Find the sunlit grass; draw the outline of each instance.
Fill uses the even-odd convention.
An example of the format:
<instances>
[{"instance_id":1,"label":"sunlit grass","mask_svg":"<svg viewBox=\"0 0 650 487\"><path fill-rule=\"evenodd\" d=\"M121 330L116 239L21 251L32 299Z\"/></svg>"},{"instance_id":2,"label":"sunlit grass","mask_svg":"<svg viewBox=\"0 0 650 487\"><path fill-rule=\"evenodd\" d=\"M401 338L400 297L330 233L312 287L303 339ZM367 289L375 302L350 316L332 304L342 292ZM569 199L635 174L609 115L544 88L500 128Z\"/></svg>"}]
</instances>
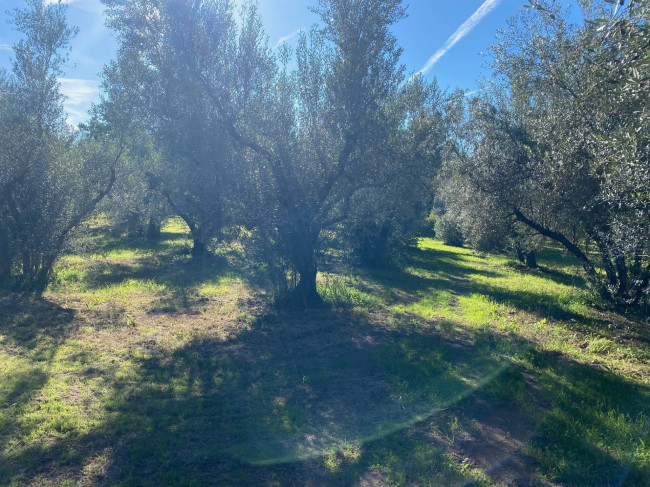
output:
<instances>
[{"instance_id":1,"label":"sunlit grass","mask_svg":"<svg viewBox=\"0 0 650 487\"><path fill-rule=\"evenodd\" d=\"M388 485L499 485L463 448L464 444L491 444L472 431L487 420L475 413L486 405L526 419L531 434L520 450L530 460L530 475L562 485L607 485L625 479L631 487L650 480L649 418L650 353L638 325L615 313L590 307L593 297L576 274L575 263L555 253L539 272L520 268L506 255L479 254L423 238L402 267L347 275L323 271L317 286L328 306L313 312L277 314L264 302L243 271L218 259L193 264L187 251L191 243L184 222L174 218L165 223L159 243L96 237L86 254L68 255L57 266L45 301L3 302L7 310L0 313L0 485L80 484L141 485L164 485L209 484L220 478L238 485L294 481L272 465L279 461L300 465L318 485L351 485L378 478ZM221 252L234 262L238 253Z\"/></svg>"},{"instance_id":2,"label":"sunlit grass","mask_svg":"<svg viewBox=\"0 0 650 487\"><path fill-rule=\"evenodd\" d=\"M213 297L225 294L232 290L232 284L242 281L238 278L233 276L222 276L214 281L203 283L197 289L198 294L207 297Z\"/></svg>"},{"instance_id":3,"label":"sunlit grass","mask_svg":"<svg viewBox=\"0 0 650 487\"><path fill-rule=\"evenodd\" d=\"M188 239L189 232L189 228L185 222L180 218L176 217L174 218L169 218L165 221L161 227L161 233L164 239L166 234L181 235Z\"/></svg>"},{"instance_id":4,"label":"sunlit grass","mask_svg":"<svg viewBox=\"0 0 650 487\"><path fill-rule=\"evenodd\" d=\"M98 298L105 299L123 298L137 294L157 293L166 290L166 285L155 282L155 279L127 279L119 283L106 286L92 291L92 295Z\"/></svg>"},{"instance_id":5,"label":"sunlit grass","mask_svg":"<svg viewBox=\"0 0 650 487\"><path fill-rule=\"evenodd\" d=\"M359 283L350 277L332 276L327 275L325 279L317 284L318 291L324 301L336 306L351 307L355 307L370 310L381 302L379 298L359 289Z\"/></svg>"}]
</instances>

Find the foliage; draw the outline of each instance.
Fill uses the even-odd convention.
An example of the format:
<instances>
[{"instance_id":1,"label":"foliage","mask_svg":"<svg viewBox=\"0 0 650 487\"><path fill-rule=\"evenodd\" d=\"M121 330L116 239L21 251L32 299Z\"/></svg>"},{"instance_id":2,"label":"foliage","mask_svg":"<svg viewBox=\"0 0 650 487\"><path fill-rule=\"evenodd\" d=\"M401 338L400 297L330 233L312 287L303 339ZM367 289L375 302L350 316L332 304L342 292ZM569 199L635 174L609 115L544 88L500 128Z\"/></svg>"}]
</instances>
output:
<instances>
[{"instance_id":1,"label":"foliage","mask_svg":"<svg viewBox=\"0 0 650 487\"><path fill-rule=\"evenodd\" d=\"M140 124L150 127L162 152L159 172L162 190L174 211L185 219L199 243L212 237L227 224L245 225L251 230L262 260L280 288L287 285L287 273L293 277L296 301L302 305L320 301L316 287L318 251L323 244L323 232L330 231L357 251L363 261L375 263L389 258L391 248L412 242L416 226L426 213L433 170L439 158L439 147L444 138L442 103L444 98L439 89L418 77L401 87L403 69L398 63L401 52L389 27L405 15L400 1L321 1L316 9L325 27L302 34L295 55L296 69L289 69L291 54L285 45L276 57L269 48L254 4L246 3L237 23L231 2L168 2L145 0L118 2L106 0L111 24L122 42L118 61L106 70L106 82L116 107L127 102Z\"/></svg>"},{"instance_id":2,"label":"foliage","mask_svg":"<svg viewBox=\"0 0 650 487\"><path fill-rule=\"evenodd\" d=\"M283 64L275 80L274 126L280 128L271 143L261 147L254 143L247 144L261 161L257 191L263 198L260 207L271 209L255 223L267 240L272 242L279 261L300 277L294 294L302 304L320 301L316 289L317 249L322 248L326 229L333 231L336 238L352 248L362 262L375 264L389 259L391 249L409 242L417 223L425 217L432 173L438 159L439 145L443 132L441 111L443 96L437 87L417 78L401 85L403 68L398 65L400 50L389 28L405 14L399 2L348 2L322 1L317 10L326 28L301 35L296 53L297 69L291 73L287 68L288 54L286 48L280 59Z\"/></svg>"},{"instance_id":3,"label":"foliage","mask_svg":"<svg viewBox=\"0 0 650 487\"><path fill-rule=\"evenodd\" d=\"M156 150L152 138L141 132L140 134L131 133L128 152L124 154L117 171L115 183L111 191L101 203L98 210L111 219L113 230L116 234L129 236L140 235L146 235L148 239L153 241L159 237L161 223L171 210L163 193L160 189L160 179L154 174L160 167L160 156Z\"/></svg>"},{"instance_id":4,"label":"foliage","mask_svg":"<svg viewBox=\"0 0 650 487\"><path fill-rule=\"evenodd\" d=\"M571 26L555 5L537 2L538 8L520 14L500 36L498 44L493 48L493 63L497 84L492 93L471 101L463 142L457 146L456 155L464 183L476 193L483 206L496 208L497 213L558 242L580 259L588 277L603 298L625 306L642 303L649 284L650 207L647 190L650 185L648 155L647 109L650 90L641 80L647 73L647 63L638 61L646 34L645 14L648 2L635 2L624 8L618 8L605 20L594 19L595 6L586 12L585 26ZM589 243L597 248L597 260L588 252Z\"/></svg>"},{"instance_id":5,"label":"foliage","mask_svg":"<svg viewBox=\"0 0 650 487\"><path fill-rule=\"evenodd\" d=\"M45 5L38 0L29 0L25 9L19 9L13 12L13 24L25 37L14 45L13 72L0 81L0 186L0 285L28 290L43 291L54 262L61 254L71 231L85 219L110 189L115 179L115 168L121 153L120 143L105 136L84 132L77 135L67 126L62 109L62 97L57 79L62 73L68 43L76 31L66 25L64 5L58 4Z\"/></svg>"},{"instance_id":6,"label":"foliage","mask_svg":"<svg viewBox=\"0 0 650 487\"><path fill-rule=\"evenodd\" d=\"M240 201L233 197L239 193L241 178L235 175L235 170L246 170L239 163L232 139L224 128L225 111L256 113L252 96L265 90L264 86L253 86L258 81L265 82L261 76L250 71L256 69L256 38L260 36L258 20L253 5L246 8L238 28L231 2L175 2L139 0L127 2L106 1L110 26L117 32L121 42L118 58L105 69L104 77L109 109L104 114L106 119L115 124L126 123L135 128L134 144L141 147L148 137L153 137L154 147L149 149L150 166L139 183L146 185L152 193L159 193L176 214L183 218L192 231L194 243L193 253L204 254L211 239L219 236L222 229L232 223ZM206 86L219 86L221 91L217 93ZM221 106L227 95L228 107ZM126 121L124 113L130 114Z\"/></svg>"},{"instance_id":7,"label":"foliage","mask_svg":"<svg viewBox=\"0 0 650 487\"><path fill-rule=\"evenodd\" d=\"M435 81L428 83L420 75L410 79L399 90L390 103L388 116L394 119L397 126L392 129L393 139L390 143L392 152L383 165L378 164L382 159L376 158L374 171L383 173L382 179L377 183L364 189L360 197L353 198L350 210L350 220L346 225L346 239L354 249L359 261L363 264L374 266L386 265L414 245L432 205L433 179L440 166L443 151L449 131L449 121L444 109L452 97L440 90Z\"/></svg>"}]
</instances>

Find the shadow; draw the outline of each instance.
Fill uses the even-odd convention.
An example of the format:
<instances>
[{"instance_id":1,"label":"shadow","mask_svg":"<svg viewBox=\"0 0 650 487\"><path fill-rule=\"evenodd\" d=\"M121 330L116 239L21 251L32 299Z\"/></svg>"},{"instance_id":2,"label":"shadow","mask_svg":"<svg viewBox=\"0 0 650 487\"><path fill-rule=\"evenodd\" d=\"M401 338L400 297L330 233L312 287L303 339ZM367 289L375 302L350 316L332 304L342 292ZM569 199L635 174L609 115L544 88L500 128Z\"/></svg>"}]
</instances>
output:
<instances>
[{"instance_id":1,"label":"shadow","mask_svg":"<svg viewBox=\"0 0 650 487\"><path fill-rule=\"evenodd\" d=\"M559 247L548 245L543 249L535 253L539 266L538 268L534 269L529 268L521 264L513 258L510 266L522 273L541 276L556 283L569 286L584 287L587 285L587 281L582 274L583 270L580 261L572 254Z\"/></svg>"},{"instance_id":2,"label":"shadow","mask_svg":"<svg viewBox=\"0 0 650 487\"><path fill-rule=\"evenodd\" d=\"M538 270L542 274L544 278L551 280L556 283L568 286L573 286L581 288L585 288L588 284L586 279L579 275L573 274L556 269L544 266L539 266Z\"/></svg>"},{"instance_id":3,"label":"shadow","mask_svg":"<svg viewBox=\"0 0 650 487\"><path fill-rule=\"evenodd\" d=\"M49 368L57 351L71 330L74 313L44 299L2 293L0 297L0 446L0 485L10 485L14 476L14 469L19 468L13 461L10 454L12 445L16 445L17 437L27 434L35 425L27 423L21 419L33 409L37 396L49 381Z\"/></svg>"},{"instance_id":4,"label":"shadow","mask_svg":"<svg viewBox=\"0 0 650 487\"><path fill-rule=\"evenodd\" d=\"M544 485L544 479L567 485L650 485L650 461L634 456L648 430L649 388L598 368L570 360L556 353L540 352L518 336L484 329L465 329L450 321L423 327L403 326L393 328L363 313L326 307L316 310L279 312L260 316L249 326L221 338L212 331L169 342L151 336L145 343L117 344L120 359L93 357L92 348L68 355L66 359L83 365L72 373L102 387L96 397L101 415L85 429L62 429L27 448L16 447L18 438L38 429L43 418L28 415L40 407L37 395L54 372L47 367L74 326L72 313L45 301L20 301L12 297L0 298L0 353L29 357L29 366L2 382L0 392L0 437L8 447L0 450L0 484L57 483L60 479L85 485L489 485L471 470L478 467L489 474L510 468L511 485ZM366 270L368 292L384 298L388 303L420 298L425 293L481 294L530 312L570 317L561 301L545 306L543 293L510 291L472 281L472 276L499 277L499 273L473 268L462 255L447 251L414 251L407 262L408 273L398 269ZM195 287L233 272L223 258L195 261L180 254L134 258L134 265L111 264L89 280L96 289L131 279L153 279L167 286L186 312L196 305ZM63 412L55 410L44 413L48 421ZM244 269L238 276L254 280Z\"/></svg>"},{"instance_id":5,"label":"shadow","mask_svg":"<svg viewBox=\"0 0 650 487\"><path fill-rule=\"evenodd\" d=\"M154 279L173 288L180 287L188 287L210 279L223 272L228 265L228 258L242 257L233 253L232 249L218 248L215 252L205 255L192 257L191 252L191 241L189 232L178 232L163 230L156 241L152 242L142 237L110 237L110 226L98 226L87 231L93 241L90 247L84 251L84 255L90 255L102 258L91 260L82 279L88 290L94 290L121 283L129 279L140 280ZM230 272L244 274L246 266L238 266L238 270L230 269ZM247 277L252 278L254 274L250 271ZM115 257L110 256L114 252L119 254ZM125 254L119 255L122 250Z\"/></svg>"},{"instance_id":6,"label":"shadow","mask_svg":"<svg viewBox=\"0 0 650 487\"><path fill-rule=\"evenodd\" d=\"M158 254L151 256L134 258L130 263L110 262L101 262L96 266L89 269L84 281L90 290L97 289L117 284L129 279L141 280L154 279L158 282L175 287L188 286L207 280L224 271L228 266L227 262L223 257L212 255L199 258L192 258L188 255ZM232 268L230 272L236 272Z\"/></svg>"},{"instance_id":7,"label":"shadow","mask_svg":"<svg viewBox=\"0 0 650 487\"><path fill-rule=\"evenodd\" d=\"M288 312L260 317L249 330L225 341L201 337L170 353L159 350L149 354L135 353L129 358L134 370L126 374L94 364L86 373L110 381L111 396L103 399L103 405L109 413L103 425L80 438L67 438L36 451L32 450L6 460L22 466L39 457L39 469L22 472L21 481L30 482L36 474L60 468L61 456L71 448L84 452L83 458L69 458L66 469L77 472L72 477L79 479L89 459L100 454L112 458L103 483L150 485L257 485L260 478L268 480L291 464L312 464L328 453L362 445L396 433L456 403L508 365L502 356L477 354L472 338L398 331L376 326L354 313L323 309L311 312ZM453 478L466 479L460 472Z\"/></svg>"},{"instance_id":8,"label":"shadow","mask_svg":"<svg viewBox=\"0 0 650 487\"><path fill-rule=\"evenodd\" d=\"M544 397L550 406L530 446L530 454L542 472L555 481L567 485L623 485L628 486L647 485L650 480L650 461L635 458L638 452L643 452L643 439L647 435L650 424L650 390L648 386L627 380L617 375L598 368L579 363L557 354L542 353L530 350L530 362L540 371L536 373L536 379Z\"/></svg>"},{"instance_id":9,"label":"shadow","mask_svg":"<svg viewBox=\"0 0 650 487\"><path fill-rule=\"evenodd\" d=\"M483 269L477 269L474 263L466 262L464 255L445 250L435 249L413 249L409 254L403 268L379 269L364 269L361 275L372 282L360 285L362 291L379 295L389 304L408 304L416 302L425 297L434 299L439 292L450 292L455 296L484 295L493 301L535 314L540 318L549 318L566 321L567 325L584 332L602 331L607 330L611 323L609 320L585 316L569 309L570 302L562 296L528 290L513 290L487 284L484 279L478 281L472 278L479 276L486 278L503 278L503 274ZM530 274L559 283L584 288L586 282L582 279L555 269L532 270L517 265L513 262L518 273ZM471 259L481 259L480 255L472 255Z\"/></svg>"},{"instance_id":10,"label":"shadow","mask_svg":"<svg viewBox=\"0 0 650 487\"><path fill-rule=\"evenodd\" d=\"M2 462L14 468L14 480L29 484L63 471L65 478L92 485L359 485L417 485L486 485L471 470L478 466L489 472L524 460L523 479L532 486L536 469L542 476L567 485L611 485L626 475L628 485L642 485L650 478L649 465L633 466L633 456L643 436L650 395L647 387L553 353L537 352L521 338L481 330L477 332L387 328L353 312L322 309L262 315L251 327L230 338L197 337L178 349L154 348L132 349L124 364L91 363L84 369L85 378L104 381L108 394L102 398L103 421L86 433L55 438L24 451L4 450ZM459 431L452 435L449 424L456 417ZM105 466L94 475L89 473L98 462Z\"/></svg>"},{"instance_id":11,"label":"shadow","mask_svg":"<svg viewBox=\"0 0 650 487\"><path fill-rule=\"evenodd\" d=\"M130 251L138 246L148 251L147 255L134 255L124 259L112 258L93 259L84 263L82 283L83 291L100 292L106 290L109 294L112 287L141 285L146 287L150 284L165 289L158 293L154 313L169 313L182 312L190 314L196 313L206 301L197 293L201 285L218 282L221 278L245 280L252 289L259 290L265 285L264 277L241 263L241 256L230 255L226 250L220 250L220 254L209 254L193 258L187 249L166 249L162 244L150 245L142 239L129 239L128 242L105 246L104 249L122 249ZM66 291L65 284L55 284L53 289Z\"/></svg>"},{"instance_id":12,"label":"shadow","mask_svg":"<svg viewBox=\"0 0 650 487\"><path fill-rule=\"evenodd\" d=\"M458 294L472 294L472 287L471 276L494 277L499 277L498 273L491 271L477 268L470 263L466 263L462 255L450 251L425 249L412 249L406 255L402 267L374 268L364 268L358 273L363 277L368 279L379 286L370 287L362 285L362 291L375 293L389 304L404 302L404 293L421 296L443 290L450 290ZM407 299L413 300L418 299L413 296Z\"/></svg>"},{"instance_id":13,"label":"shadow","mask_svg":"<svg viewBox=\"0 0 650 487\"><path fill-rule=\"evenodd\" d=\"M539 264L537 268L531 268L521 264L513 259L507 266L522 274L526 274L541 277L559 284L569 286L573 286L582 288L586 287L588 283L586 279L579 274L582 268L578 267L574 268L574 273L567 272L560 269L566 269L568 265L566 263L562 266L555 267Z\"/></svg>"},{"instance_id":14,"label":"shadow","mask_svg":"<svg viewBox=\"0 0 650 487\"><path fill-rule=\"evenodd\" d=\"M567 305L563 303L561 298L541 292L537 292L526 290L520 290L514 291L482 283L472 283L469 289L469 294L482 294L499 303L512 306L520 310L535 313L541 318L552 318L560 320L579 320L583 322L588 322L586 326L591 329L599 324L606 325L603 320L592 318L587 318L583 315L567 309Z\"/></svg>"},{"instance_id":15,"label":"shadow","mask_svg":"<svg viewBox=\"0 0 650 487\"><path fill-rule=\"evenodd\" d=\"M0 298L0 333L3 337L2 345L5 350L12 351L18 355L29 355L33 358L45 362L50 362L57 347L69 333L74 317L74 310L66 309L45 299L29 297L11 293L1 293Z\"/></svg>"}]
</instances>

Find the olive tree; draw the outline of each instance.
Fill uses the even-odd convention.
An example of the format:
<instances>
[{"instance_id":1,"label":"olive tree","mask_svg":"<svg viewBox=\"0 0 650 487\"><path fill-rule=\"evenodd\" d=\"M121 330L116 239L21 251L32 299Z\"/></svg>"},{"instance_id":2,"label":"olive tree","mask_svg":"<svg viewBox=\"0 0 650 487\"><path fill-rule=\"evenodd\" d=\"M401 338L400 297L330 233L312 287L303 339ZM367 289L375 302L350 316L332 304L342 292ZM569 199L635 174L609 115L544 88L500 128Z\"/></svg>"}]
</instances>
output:
<instances>
[{"instance_id":1,"label":"olive tree","mask_svg":"<svg viewBox=\"0 0 650 487\"><path fill-rule=\"evenodd\" d=\"M110 25L116 32L121 43L117 59L105 69L106 105L112 107L103 114L110 123L128 123L138 134L145 132L155 140L155 158L158 163L152 165L147 184L153 184L176 214L182 217L190 228L194 242L193 254L204 254L210 241L226 226L234 221L237 206L238 180L235 176L237 152L232 138L225 126L232 113L250 115L246 118L252 120L257 113L254 98L261 95L264 87L256 84L272 77L272 59L259 61L265 66L256 66L259 57L266 53L256 51L260 28L255 8L250 4L244 11L238 24L232 1L183 1L141 0L121 1L105 0ZM130 116L124 121L124 112Z\"/></svg>"},{"instance_id":2,"label":"olive tree","mask_svg":"<svg viewBox=\"0 0 650 487\"><path fill-rule=\"evenodd\" d=\"M412 215L424 214L426 205L417 199L419 184L423 186L420 196L431 194L426 185L436 159L435 142L438 130L426 130L440 118L439 93L435 87L427 87L420 78L402 89L403 67L399 64L400 50L390 30L392 24L403 17L405 13L400 1L322 0L315 10L321 17L322 27L301 35L296 53L296 69L288 70L286 61L276 76L273 91L276 95L268 109L274 123L257 138L235 124L231 126L232 133L257 157L260 177L259 192L271 199L273 211L265 213L260 225L274 241L280 257L298 277L293 297L302 305L320 301L317 291L318 251L323 246L323 238L333 236L355 242L363 253L369 251L370 243L384 247L408 212Z\"/></svg>"},{"instance_id":3,"label":"olive tree","mask_svg":"<svg viewBox=\"0 0 650 487\"><path fill-rule=\"evenodd\" d=\"M475 115L477 104L482 103L478 98L469 98L461 93L456 95L447 106L447 117L450 121L450 134L443 159L443 163L436 180L436 198L434 206L434 213L437 217L435 227L437 236L450 245L461 245L466 244L479 251L508 250L515 254L521 263L532 268L538 267L535 254L543 245L544 239L538 233L515 219L509 206L503 203L500 192L493 193L482 190L474 158L480 155L474 151L478 139L485 135L486 128L481 125Z\"/></svg>"},{"instance_id":4,"label":"olive tree","mask_svg":"<svg viewBox=\"0 0 650 487\"><path fill-rule=\"evenodd\" d=\"M584 25L571 25L559 9L551 3L537 2L538 9L530 9L512 21L493 49L493 67L498 78L498 91L509 92L508 96L487 95L473 106L470 153L468 173L475 188L505 206L517 221L562 245L580 260L589 279L602 297L621 305L635 305L642 301L650 278L650 177L649 146L650 126L647 122L647 109L650 101L649 74L646 50L650 47L646 22L648 2L633 2L627 7L590 4ZM596 244L597 258L585 250L586 242Z\"/></svg>"},{"instance_id":5,"label":"olive tree","mask_svg":"<svg viewBox=\"0 0 650 487\"><path fill-rule=\"evenodd\" d=\"M434 179L440 168L450 129L446 108L453 98L438 87L436 81L427 82L420 76L415 76L403 84L388 103L386 117L393 125L390 129L390 138L385 148L383 157L374 158L375 167L373 184L367 186L351 205L351 217L346 229L347 236L359 261L366 265L385 265L414 243L422 229L422 225L432 208Z\"/></svg>"},{"instance_id":6,"label":"olive tree","mask_svg":"<svg viewBox=\"0 0 650 487\"><path fill-rule=\"evenodd\" d=\"M270 49L254 4L246 2L237 21L230 1L105 0L110 20L122 43L119 58L107 77L107 85L118 88L114 98L134 101L138 121L156 136L166 161L168 202L182 215L181 202L193 207L201 228L215 221L217 227L227 222L244 224L253 229L269 267L280 269L281 279L289 272L295 276L294 300L305 306L319 301L316 285L319 252L325 235L359 242L400 241L427 205L422 202L431 192L426 188L437 156L440 92L420 79L401 89L404 68L398 63L401 52L390 29L406 13L399 0L321 0L315 9L323 22L300 37L294 60L286 45L276 56ZM412 191L419 184L424 191Z\"/></svg>"},{"instance_id":7,"label":"olive tree","mask_svg":"<svg viewBox=\"0 0 650 487\"><path fill-rule=\"evenodd\" d=\"M28 0L26 8L13 11L12 24L24 37L14 45L14 56L11 73L4 75L0 87L0 221L0 285L26 290L43 291L55 261L60 255L72 230L82 222L110 190L115 179L115 169L122 150L105 135L75 132L66 123L57 77L61 76L69 42L76 31L66 25L65 8L62 4L44 5L40 0Z\"/></svg>"}]
</instances>

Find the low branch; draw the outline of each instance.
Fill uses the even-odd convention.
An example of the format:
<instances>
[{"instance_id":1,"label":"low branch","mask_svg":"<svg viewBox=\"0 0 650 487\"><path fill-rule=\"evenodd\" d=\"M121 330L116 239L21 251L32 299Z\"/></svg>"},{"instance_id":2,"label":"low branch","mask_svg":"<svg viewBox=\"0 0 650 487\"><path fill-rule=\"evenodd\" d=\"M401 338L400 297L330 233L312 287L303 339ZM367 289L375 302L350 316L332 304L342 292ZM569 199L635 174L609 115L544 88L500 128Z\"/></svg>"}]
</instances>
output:
<instances>
[{"instance_id":1,"label":"low branch","mask_svg":"<svg viewBox=\"0 0 650 487\"><path fill-rule=\"evenodd\" d=\"M610 291L601 281L593 264L585 253L575 244L569 240L563 234L551 230L528 218L517 208L512 205L510 205L517 220L535 230L542 235L552 239L561 244L581 261L583 268L592 282L597 285L600 294L605 300L613 301L613 297Z\"/></svg>"}]
</instances>

